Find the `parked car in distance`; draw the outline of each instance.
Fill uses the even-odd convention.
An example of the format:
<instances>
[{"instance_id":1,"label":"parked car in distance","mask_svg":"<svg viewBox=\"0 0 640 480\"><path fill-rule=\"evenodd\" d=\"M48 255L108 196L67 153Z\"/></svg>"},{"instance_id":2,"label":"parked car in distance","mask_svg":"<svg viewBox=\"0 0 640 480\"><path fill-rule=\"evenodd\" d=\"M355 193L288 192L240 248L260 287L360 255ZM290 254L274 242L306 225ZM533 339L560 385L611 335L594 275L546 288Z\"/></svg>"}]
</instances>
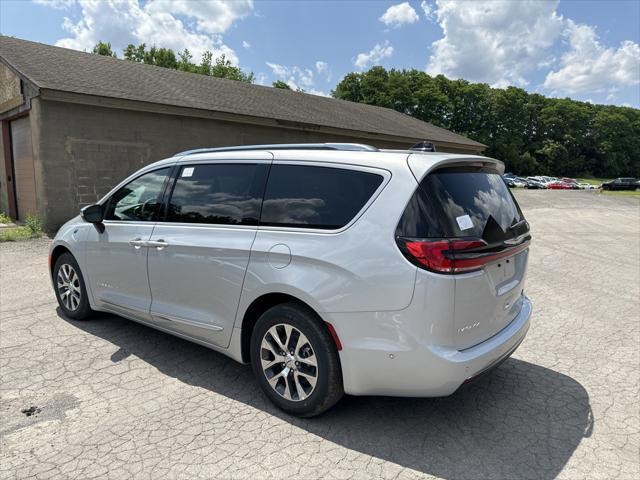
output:
<instances>
[{"instance_id":1,"label":"parked car in distance","mask_svg":"<svg viewBox=\"0 0 640 480\"><path fill-rule=\"evenodd\" d=\"M604 190L633 190L640 189L640 183L637 179L629 177L622 177L611 181L603 183L600 187Z\"/></svg>"},{"instance_id":2,"label":"parked car in distance","mask_svg":"<svg viewBox=\"0 0 640 480\"><path fill-rule=\"evenodd\" d=\"M503 179L507 186L511 188L522 188L526 187L527 183L525 180L518 177L504 177L503 175Z\"/></svg>"},{"instance_id":3,"label":"parked car in distance","mask_svg":"<svg viewBox=\"0 0 640 480\"><path fill-rule=\"evenodd\" d=\"M597 187L596 186L589 183L583 182L581 182L577 184L580 189L584 189L586 190L593 189L597 189Z\"/></svg>"},{"instance_id":4,"label":"parked car in distance","mask_svg":"<svg viewBox=\"0 0 640 480\"><path fill-rule=\"evenodd\" d=\"M527 187L525 188L532 189L546 189L547 187L545 183L543 181L536 177L527 177L526 179L527 183Z\"/></svg>"},{"instance_id":5,"label":"parked car in distance","mask_svg":"<svg viewBox=\"0 0 640 480\"><path fill-rule=\"evenodd\" d=\"M573 184L568 183L564 182L557 180L559 181L553 181L548 183L547 186L548 189L557 190L563 190L574 189L574 188Z\"/></svg>"},{"instance_id":6,"label":"parked car in distance","mask_svg":"<svg viewBox=\"0 0 640 480\"><path fill-rule=\"evenodd\" d=\"M250 364L265 395L285 412L306 417L322 414L346 394L423 397L448 395L509 357L523 340L529 327L532 305L523 292L531 239L528 222L500 176L504 167L500 161L480 156L408 151L387 151L356 144L305 144L206 149L185 152L142 168L60 228L51 246L49 262L54 291L63 315L76 320L89 319L96 310L113 313L214 349L238 361Z\"/></svg>"}]
</instances>

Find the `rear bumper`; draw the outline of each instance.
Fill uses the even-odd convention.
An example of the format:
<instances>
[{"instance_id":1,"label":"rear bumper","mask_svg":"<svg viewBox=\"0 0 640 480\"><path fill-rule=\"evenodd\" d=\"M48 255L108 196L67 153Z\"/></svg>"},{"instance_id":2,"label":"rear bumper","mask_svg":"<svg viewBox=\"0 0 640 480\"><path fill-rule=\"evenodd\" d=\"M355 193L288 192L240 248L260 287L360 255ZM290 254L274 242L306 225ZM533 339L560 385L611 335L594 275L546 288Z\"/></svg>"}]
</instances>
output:
<instances>
[{"instance_id":1,"label":"rear bumper","mask_svg":"<svg viewBox=\"0 0 640 480\"><path fill-rule=\"evenodd\" d=\"M473 347L461 351L429 344L428 339L418 340L397 337L397 343L389 339L368 337L361 341L344 338L339 334L344 347L340 354L342 364L345 393L356 395L377 395L423 397L446 396L455 392L460 386L496 366L511 355L523 340L529 328L533 304L524 296L521 310L515 319L496 335Z\"/></svg>"}]
</instances>

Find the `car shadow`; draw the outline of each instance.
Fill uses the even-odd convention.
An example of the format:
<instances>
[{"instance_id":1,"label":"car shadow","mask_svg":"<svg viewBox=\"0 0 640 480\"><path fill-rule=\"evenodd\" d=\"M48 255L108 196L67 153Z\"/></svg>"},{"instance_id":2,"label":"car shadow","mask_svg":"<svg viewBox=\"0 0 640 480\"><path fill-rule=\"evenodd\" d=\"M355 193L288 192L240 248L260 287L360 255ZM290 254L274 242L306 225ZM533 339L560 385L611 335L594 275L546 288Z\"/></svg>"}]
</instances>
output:
<instances>
[{"instance_id":1,"label":"car shadow","mask_svg":"<svg viewBox=\"0 0 640 480\"><path fill-rule=\"evenodd\" d=\"M558 475L583 438L592 435L593 420L587 391L569 376L524 361L511 358L495 371L468 387L447 398L419 399L380 397L346 397L335 407L321 416L311 419L301 419L285 414L273 406L260 391L249 366L239 364L219 353L114 315L100 314L90 321L80 322L67 319L58 308L58 316L81 330L104 339L119 347L110 360L117 363L132 354L170 376L190 385L198 386L259 409L320 437L349 449L438 477L459 479L496 478L523 478L552 479Z\"/></svg>"}]
</instances>

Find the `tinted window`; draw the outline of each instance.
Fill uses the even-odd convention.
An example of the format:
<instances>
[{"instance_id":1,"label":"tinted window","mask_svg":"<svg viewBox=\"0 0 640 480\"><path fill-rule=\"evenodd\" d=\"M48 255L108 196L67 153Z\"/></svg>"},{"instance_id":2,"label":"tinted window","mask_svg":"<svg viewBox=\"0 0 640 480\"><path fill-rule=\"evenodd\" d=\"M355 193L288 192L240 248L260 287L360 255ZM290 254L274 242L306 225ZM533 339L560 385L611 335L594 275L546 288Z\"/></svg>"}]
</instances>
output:
<instances>
[{"instance_id":1,"label":"tinted window","mask_svg":"<svg viewBox=\"0 0 640 480\"><path fill-rule=\"evenodd\" d=\"M167 221L192 223L257 225L260 214L260 209L268 165L244 164L205 164L199 165L183 166L179 172L167 210Z\"/></svg>"},{"instance_id":2,"label":"tinted window","mask_svg":"<svg viewBox=\"0 0 640 480\"><path fill-rule=\"evenodd\" d=\"M523 233L520 228L528 228L526 223L519 223L523 218L519 208L504 182L498 174L475 171L469 171L448 169L436 172L426 176L409 202L398 226L397 234L401 236L421 238L470 237L482 238L490 243ZM509 228L517 224L518 228Z\"/></svg>"},{"instance_id":3,"label":"tinted window","mask_svg":"<svg viewBox=\"0 0 640 480\"><path fill-rule=\"evenodd\" d=\"M265 225L328 229L341 228L349 222L366 203L384 179L380 175L359 171L335 168L291 165L273 165L270 172L262 210L261 223Z\"/></svg>"},{"instance_id":4,"label":"tinted window","mask_svg":"<svg viewBox=\"0 0 640 480\"><path fill-rule=\"evenodd\" d=\"M169 173L170 168L164 168L147 173L135 179L114 193L110 200L105 217L106 220L134 221L152 221L156 219L165 181Z\"/></svg>"}]
</instances>

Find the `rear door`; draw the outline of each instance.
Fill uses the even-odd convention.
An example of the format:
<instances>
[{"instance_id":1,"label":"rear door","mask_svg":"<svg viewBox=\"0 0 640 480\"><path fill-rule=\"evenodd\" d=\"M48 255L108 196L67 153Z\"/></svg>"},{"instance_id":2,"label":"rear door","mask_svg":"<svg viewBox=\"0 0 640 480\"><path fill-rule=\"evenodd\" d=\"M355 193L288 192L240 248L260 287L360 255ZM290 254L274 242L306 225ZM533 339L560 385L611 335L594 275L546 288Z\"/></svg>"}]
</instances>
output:
<instances>
[{"instance_id":1,"label":"rear door","mask_svg":"<svg viewBox=\"0 0 640 480\"><path fill-rule=\"evenodd\" d=\"M497 171L487 167L457 166L437 169L423 178L416 193L422 220L421 231L413 233L425 238L452 240L456 246L452 255L456 259L459 273L455 272L455 288L453 338L455 347L462 349L478 344L499 332L516 317L522 306L522 295L528 259L529 227L516 201Z\"/></svg>"},{"instance_id":2,"label":"rear door","mask_svg":"<svg viewBox=\"0 0 640 480\"><path fill-rule=\"evenodd\" d=\"M157 223L152 235L148 259L148 274L152 297L151 314L156 324L184 335L223 347L228 347L251 249L257 230L265 185L271 158L270 154L263 154L262 158L249 161L225 161L181 165L174 180L163 221Z\"/></svg>"}]
</instances>

